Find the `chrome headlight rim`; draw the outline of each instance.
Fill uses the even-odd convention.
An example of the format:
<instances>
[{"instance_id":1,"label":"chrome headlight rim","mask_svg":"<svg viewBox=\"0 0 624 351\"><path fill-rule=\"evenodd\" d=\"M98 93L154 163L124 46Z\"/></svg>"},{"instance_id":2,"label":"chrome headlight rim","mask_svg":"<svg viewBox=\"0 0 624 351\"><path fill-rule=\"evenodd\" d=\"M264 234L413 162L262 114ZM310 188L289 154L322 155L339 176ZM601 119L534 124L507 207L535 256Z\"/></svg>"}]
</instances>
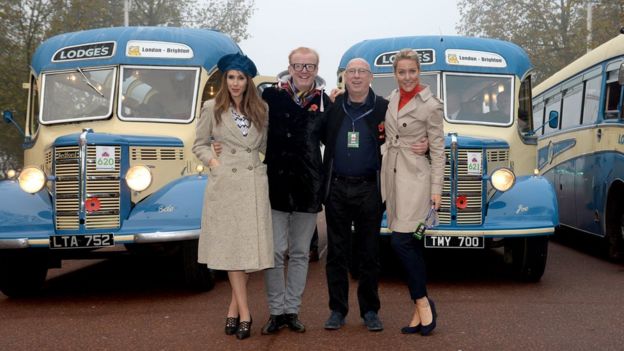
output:
<instances>
[{"instance_id":1,"label":"chrome headlight rim","mask_svg":"<svg viewBox=\"0 0 624 351\"><path fill-rule=\"evenodd\" d=\"M34 194L42 190L45 186L47 181L47 177L45 173L41 168L34 166L28 166L23 169L20 173L18 177L18 183L20 187L23 191L27 193Z\"/></svg>"},{"instance_id":2,"label":"chrome headlight rim","mask_svg":"<svg viewBox=\"0 0 624 351\"><path fill-rule=\"evenodd\" d=\"M496 190L501 192L505 192L511 189L515 185L516 179L515 173L509 168L505 167L501 167L493 171L490 177L490 182Z\"/></svg>"},{"instance_id":3,"label":"chrome headlight rim","mask_svg":"<svg viewBox=\"0 0 624 351\"><path fill-rule=\"evenodd\" d=\"M129 188L133 191L140 192L146 190L152 184L153 178L152 174L148 166L142 165L134 165L129 168L124 177L125 181Z\"/></svg>"}]
</instances>

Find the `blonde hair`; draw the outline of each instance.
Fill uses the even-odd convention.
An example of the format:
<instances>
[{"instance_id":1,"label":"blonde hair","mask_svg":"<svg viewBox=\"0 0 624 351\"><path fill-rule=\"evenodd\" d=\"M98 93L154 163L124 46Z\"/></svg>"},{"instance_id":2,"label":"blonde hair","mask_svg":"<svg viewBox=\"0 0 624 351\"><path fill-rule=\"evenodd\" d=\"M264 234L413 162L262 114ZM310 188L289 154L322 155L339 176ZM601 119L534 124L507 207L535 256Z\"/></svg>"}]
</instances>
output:
<instances>
[{"instance_id":1,"label":"blonde hair","mask_svg":"<svg viewBox=\"0 0 624 351\"><path fill-rule=\"evenodd\" d=\"M315 55L316 59L316 64L318 65L320 60L318 52L313 49L306 47L299 47L291 51L288 57L289 64L291 64L292 56L297 53L303 53L301 54L311 53Z\"/></svg>"},{"instance_id":2,"label":"blonde hair","mask_svg":"<svg viewBox=\"0 0 624 351\"><path fill-rule=\"evenodd\" d=\"M248 119L249 119L258 130L262 130L267 124L268 114L267 115L268 108L266 104L261 98L254 84L252 77L242 72L247 79L246 88L243 94L243 98L239 107L241 113ZM235 104L229 93L227 85L227 72L224 72L221 81L220 87L215 97L215 114L214 116L217 124L221 123L221 114L228 110L229 106Z\"/></svg>"},{"instance_id":3,"label":"blonde hair","mask_svg":"<svg viewBox=\"0 0 624 351\"><path fill-rule=\"evenodd\" d=\"M399 51L394 57L393 65L393 69L396 70L398 62L401 60L405 59L412 60L416 63L418 71L420 72L421 71L419 55L412 49L410 49L406 48Z\"/></svg>"}]
</instances>

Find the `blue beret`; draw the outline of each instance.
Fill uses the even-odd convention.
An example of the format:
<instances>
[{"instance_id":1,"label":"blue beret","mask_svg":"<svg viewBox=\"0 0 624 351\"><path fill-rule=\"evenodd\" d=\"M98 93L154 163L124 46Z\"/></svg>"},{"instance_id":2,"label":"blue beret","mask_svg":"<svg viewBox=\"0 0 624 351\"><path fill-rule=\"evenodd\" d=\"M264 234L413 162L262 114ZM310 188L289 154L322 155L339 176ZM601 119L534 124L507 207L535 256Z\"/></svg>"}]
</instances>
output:
<instances>
[{"instance_id":1,"label":"blue beret","mask_svg":"<svg viewBox=\"0 0 624 351\"><path fill-rule=\"evenodd\" d=\"M217 66L221 72L225 73L229 70L236 70L241 71L250 76L254 78L257 74L257 69L253 61L246 56L239 53L234 54L229 54L224 56L218 61Z\"/></svg>"}]
</instances>

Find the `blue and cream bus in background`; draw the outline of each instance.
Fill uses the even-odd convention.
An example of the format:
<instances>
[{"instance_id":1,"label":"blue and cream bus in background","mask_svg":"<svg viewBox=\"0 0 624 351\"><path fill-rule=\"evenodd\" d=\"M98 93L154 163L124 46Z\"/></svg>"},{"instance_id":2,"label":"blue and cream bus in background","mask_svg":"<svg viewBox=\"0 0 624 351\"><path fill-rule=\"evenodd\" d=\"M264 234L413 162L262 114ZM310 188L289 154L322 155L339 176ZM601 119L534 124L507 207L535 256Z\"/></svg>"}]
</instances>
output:
<instances>
[{"instance_id":1,"label":"blue and cream bus in background","mask_svg":"<svg viewBox=\"0 0 624 351\"><path fill-rule=\"evenodd\" d=\"M205 291L214 285L212 273L205 266L197 263L197 249L204 190L207 180L203 167L190 150L195 137L195 125L202 103L215 95L222 77L215 64L223 55L240 52L238 45L227 35L210 30L157 27L126 27L89 30L55 36L43 42L33 55L28 89L29 94L24 133L24 166L18 180L0 181L0 290L9 297L33 293L43 284L49 267L59 267L64 259L93 257L95 252L117 251L107 247L124 245L130 252L152 248L179 255L187 283ZM16 125L12 111L4 111L3 119Z\"/></svg>"},{"instance_id":2,"label":"blue and cream bus in background","mask_svg":"<svg viewBox=\"0 0 624 351\"><path fill-rule=\"evenodd\" d=\"M543 275L547 259L548 239L558 224L557 202L552 187L546 179L535 174L536 137L526 134L531 128L531 62L523 49L512 43L497 40L451 36L414 36L368 40L353 45L342 57L338 71L340 86L343 72L350 60L357 57L364 58L370 64L374 78L371 86L378 95L387 96L396 86L392 64L395 55L400 49L411 48L419 54L421 65L421 82L430 86L432 92L444 102L444 129L446 136L446 166L441 208L439 212L439 224L425 233L425 248L489 248L504 247L506 261L519 278L529 281L537 281ZM384 220L382 234L388 234Z\"/></svg>"},{"instance_id":3,"label":"blue and cream bus in background","mask_svg":"<svg viewBox=\"0 0 624 351\"><path fill-rule=\"evenodd\" d=\"M537 162L540 173L553 184L559 201L561 226L602 238L608 256L612 259L622 258L624 237L624 121L622 113L622 85L624 81L624 35L619 35L581 57L541 83L533 91L533 114L536 124L544 126L535 130L538 141Z\"/></svg>"}]
</instances>

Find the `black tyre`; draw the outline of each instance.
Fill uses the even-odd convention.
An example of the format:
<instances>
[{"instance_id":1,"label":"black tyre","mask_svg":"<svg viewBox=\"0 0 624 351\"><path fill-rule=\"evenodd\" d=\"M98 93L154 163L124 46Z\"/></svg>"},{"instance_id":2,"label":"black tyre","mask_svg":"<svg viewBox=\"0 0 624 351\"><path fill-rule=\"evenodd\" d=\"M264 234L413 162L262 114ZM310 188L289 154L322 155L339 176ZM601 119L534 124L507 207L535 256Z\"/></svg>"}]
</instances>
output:
<instances>
[{"instance_id":1,"label":"black tyre","mask_svg":"<svg viewBox=\"0 0 624 351\"><path fill-rule=\"evenodd\" d=\"M14 298L25 297L34 295L38 293L44 284L48 269L48 259L46 253L39 253L25 252L18 250L19 251L6 252L0 253L0 291L9 297Z\"/></svg>"},{"instance_id":2,"label":"black tyre","mask_svg":"<svg viewBox=\"0 0 624 351\"><path fill-rule=\"evenodd\" d=\"M608 222L606 227L607 231L605 238L606 250L607 258L613 261L621 261L624 257L624 206L619 206L615 211L611 212L612 214L607 218Z\"/></svg>"},{"instance_id":3,"label":"black tyre","mask_svg":"<svg viewBox=\"0 0 624 351\"><path fill-rule=\"evenodd\" d=\"M511 258L511 267L513 275L518 279L527 282L536 282L540 280L545 270L547 260L548 246L548 236L539 236L537 237L513 238L505 239L505 248L506 256Z\"/></svg>"},{"instance_id":4,"label":"black tyre","mask_svg":"<svg viewBox=\"0 0 624 351\"><path fill-rule=\"evenodd\" d=\"M192 289L200 291L209 291L215 286L215 277L214 272L205 265L198 263L198 240L190 240L182 243L181 255L183 266L183 272L186 284Z\"/></svg>"}]
</instances>

